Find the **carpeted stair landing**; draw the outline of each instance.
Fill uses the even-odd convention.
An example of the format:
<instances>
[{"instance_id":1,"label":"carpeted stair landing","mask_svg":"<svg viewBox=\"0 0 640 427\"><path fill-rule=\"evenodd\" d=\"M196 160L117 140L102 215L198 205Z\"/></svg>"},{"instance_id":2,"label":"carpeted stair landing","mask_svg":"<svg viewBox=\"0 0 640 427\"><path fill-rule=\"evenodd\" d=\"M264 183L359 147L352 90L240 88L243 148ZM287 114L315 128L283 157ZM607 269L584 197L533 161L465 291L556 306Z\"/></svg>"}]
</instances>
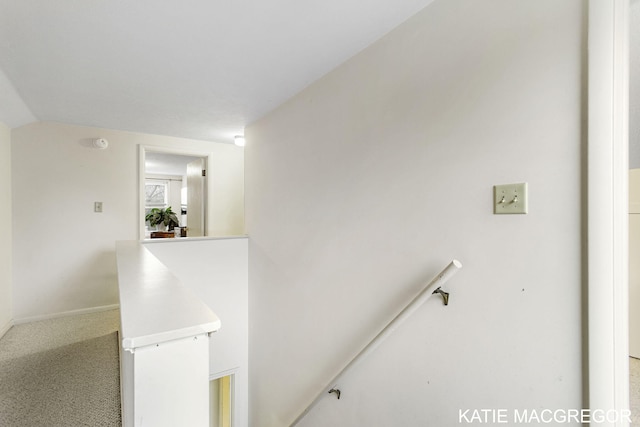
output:
<instances>
[{"instance_id":1,"label":"carpeted stair landing","mask_svg":"<svg viewBox=\"0 0 640 427\"><path fill-rule=\"evenodd\" d=\"M75 325L68 320L63 321L65 332L56 331L47 337L48 343L33 343L33 347L22 341L38 338L20 335L26 331L14 331L15 327L0 341L0 408L0 426L6 427L121 426L119 376L118 333L114 331L95 337L85 337L80 330L87 327L87 323L95 320L84 316L76 316L81 324ZM52 327L50 323L40 325L39 331ZM56 346L56 332L59 336L61 345ZM11 350L19 343L22 347L19 351ZM25 350L25 347L32 347L35 351Z\"/></svg>"}]
</instances>

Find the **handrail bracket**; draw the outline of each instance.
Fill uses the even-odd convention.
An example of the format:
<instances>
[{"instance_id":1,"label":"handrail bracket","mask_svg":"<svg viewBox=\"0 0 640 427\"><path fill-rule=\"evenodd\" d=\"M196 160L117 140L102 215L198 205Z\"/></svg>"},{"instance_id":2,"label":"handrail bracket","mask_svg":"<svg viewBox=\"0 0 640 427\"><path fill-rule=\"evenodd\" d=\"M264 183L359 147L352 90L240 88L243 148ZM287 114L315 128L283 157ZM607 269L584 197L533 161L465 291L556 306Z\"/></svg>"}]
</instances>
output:
<instances>
[{"instance_id":1,"label":"handrail bracket","mask_svg":"<svg viewBox=\"0 0 640 427\"><path fill-rule=\"evenodd\" d=\"M448 305L449 299L449 293L441 289L441 287L438 287L433 293L433 294L437 294L436 293L441 295L443 299L443 303L446 307Z\"/></svg>"},{"instance_id":2,"label":"handrail bracket","mask_svg":"<svg viewBox=\"0 0 640 427\"><path fill-rule=\"evenodd\" d=\"M357 363L376 348L378 344L384 340L389 335L414 312L433 294L437 293L441 295L444 301L444 305L448 305L449 297L449 293L445 292L438 285L444 284L458 270L462 268L462 264L457 260L453 259L442 272L431 280L416 296L412 301L408 304L355 356L342 369L325 387L290 425L290 427L296 426L305 416L327 393L334 394L334 392L339 400L342 393L336 387L339 378L350 369L354 367ZM431 291L438 286L436 291Z\"/></svg>"},{"instance_id":3,"label":"handrail bracket","mask_svg":"<svg viewBox=\"0 0 640 427\"><path fill-rule=\"evenodd\" d=\"M339 389L333 388L327 392L330 393L328 394L335 393L337 395L337 399L339 400L341 395L341 391Z\"/></svg>"}]
</instances>

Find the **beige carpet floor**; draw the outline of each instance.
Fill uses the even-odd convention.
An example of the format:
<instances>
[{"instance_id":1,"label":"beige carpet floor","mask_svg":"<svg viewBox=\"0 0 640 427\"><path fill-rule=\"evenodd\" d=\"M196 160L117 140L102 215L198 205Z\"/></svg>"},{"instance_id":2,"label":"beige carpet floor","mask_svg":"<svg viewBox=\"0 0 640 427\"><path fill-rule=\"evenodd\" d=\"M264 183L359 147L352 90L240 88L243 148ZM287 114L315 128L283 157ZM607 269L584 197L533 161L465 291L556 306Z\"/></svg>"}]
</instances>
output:
<instances>
[{"instance_id":1,"label":"beige carpet floor","mask_svg":"<svg viewBox=\"0 0 640 427\"><path fill-rule=\"evenodd\" d=\"M118 342L119 312L115 310L98 313L56 319L15 326L0 340L0 427L121 426L120 407ZM630 386L632 425L640 425L640 359L630 358Z\"/></svg>"},{"instance_id":2,"label":"beige carpet floor","mask_svg":"<svg viewBox=\"0 0 640 427\"><path fill-rule=\"evenodd\" d=\"M120 405L118 340L118 311L100 313L62 318L14 326L0 341L0 427L121 426Z\"/></svg>"}]
</instances>

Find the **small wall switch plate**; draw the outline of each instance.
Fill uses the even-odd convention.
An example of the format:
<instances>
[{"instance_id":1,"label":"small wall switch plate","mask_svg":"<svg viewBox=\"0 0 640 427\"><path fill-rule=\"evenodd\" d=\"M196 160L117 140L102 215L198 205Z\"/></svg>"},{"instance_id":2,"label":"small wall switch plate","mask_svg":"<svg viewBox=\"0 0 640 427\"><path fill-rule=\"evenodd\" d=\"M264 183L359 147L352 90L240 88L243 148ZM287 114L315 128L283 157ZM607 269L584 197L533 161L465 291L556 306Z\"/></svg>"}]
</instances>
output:
<instances>
[{"instance_id":1,"label":"small wall switch plate","mask_svg":"<svg viewBox=\"0 0 640 427\"><path fill-rule=\"evenodd\" d=\"M515 184L498 185L494 186L494 214L528 214L528 204L527 183L519 183Z\"/></svg>"},{"instance_id":2,"label":"small wall switch plate","mask_svg":"<svg viewBox=\"0 0 640 427\"><path fill-rule=\"evenodd\" d=\"M94 202L94 212L99 213L101 213L103 210L102 202Z\"/></svg>"}]
</instances>

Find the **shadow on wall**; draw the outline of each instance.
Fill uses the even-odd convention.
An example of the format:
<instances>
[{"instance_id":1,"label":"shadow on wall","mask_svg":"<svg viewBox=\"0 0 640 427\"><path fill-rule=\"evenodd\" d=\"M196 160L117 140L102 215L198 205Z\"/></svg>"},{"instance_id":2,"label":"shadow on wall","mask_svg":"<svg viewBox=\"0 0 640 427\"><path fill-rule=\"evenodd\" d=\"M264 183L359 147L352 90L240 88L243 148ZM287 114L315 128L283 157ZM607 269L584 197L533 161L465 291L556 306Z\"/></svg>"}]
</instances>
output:
<instances>
[{"instance_id":1,"label":"shadow on wall","mask_svg":"<svg viewBox=\"0 0 640 427\"><path fill-rule=\"evenodd\" d=\"M61 288L64 287L64 291L68 299L72 300L77 298L72 290L82 286L87 292L84 293L85 301L78 301L78 308L93 307L115 304L119 303L118 289L116 254L115 250L88 254L87 258L78 263L79 267L69 278L68 283L60 283ZM100 299L90 299L94 292L98 295L102 295ZM105 304L104 298L105 294L109 297ZM86 280L87 277L92 277L91 281Z\"/></svg>"}]
</instances>

